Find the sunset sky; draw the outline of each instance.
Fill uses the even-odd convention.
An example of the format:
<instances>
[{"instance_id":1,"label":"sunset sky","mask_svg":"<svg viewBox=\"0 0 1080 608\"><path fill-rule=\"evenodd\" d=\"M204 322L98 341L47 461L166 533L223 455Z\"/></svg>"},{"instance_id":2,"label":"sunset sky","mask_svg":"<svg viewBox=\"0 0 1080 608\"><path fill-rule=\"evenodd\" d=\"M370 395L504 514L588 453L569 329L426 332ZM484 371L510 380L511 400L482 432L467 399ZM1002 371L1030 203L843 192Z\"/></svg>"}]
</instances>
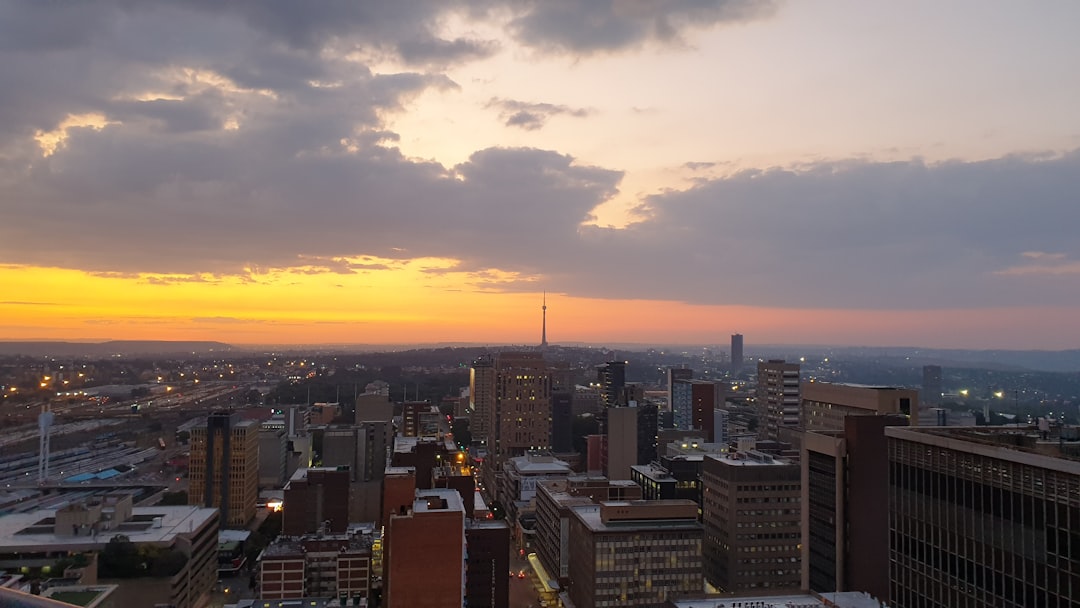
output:
<instances>
[{"instance_id":1,"label":"sunset sky","mask_svg":"<svg viewBox=\"0 0 1080 608\"><path fill-rule=\"evenodd\" d=\"M1080 3L1065 0L1034 3L981 1L514 0L55 2L0 2L0 340L170 339L259 344L478 342L539 343L543 292L547 293L550 342L720 344L737 331L753 343L885 345L972 348L1079 348L1080 339Z\"/></svg>"}]
</instances>

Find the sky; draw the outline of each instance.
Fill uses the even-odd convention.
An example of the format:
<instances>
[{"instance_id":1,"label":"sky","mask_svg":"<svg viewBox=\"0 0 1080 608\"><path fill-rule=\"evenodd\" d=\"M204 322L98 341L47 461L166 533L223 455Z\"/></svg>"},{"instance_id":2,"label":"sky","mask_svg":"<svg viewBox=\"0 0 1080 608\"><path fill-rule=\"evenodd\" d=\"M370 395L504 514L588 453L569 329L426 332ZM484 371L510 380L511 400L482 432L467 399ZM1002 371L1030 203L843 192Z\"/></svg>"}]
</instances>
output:
<instances>
[{"instance_id":1,"label":"sky","mask_svg":"<svg viewBox=\"0 0 1080 608\"><path fill-rule=\"evenodd\" d=\"M916 1L911 2L698 0L485 0L150 2L9 0L0 8L0 340L212 339L237 344L539 343L545 297L549 343L715 344L741 332L749 344L830 344L972 348L1080 348L1080 96L1080 2Z\"/></svg>"}]
</instances>

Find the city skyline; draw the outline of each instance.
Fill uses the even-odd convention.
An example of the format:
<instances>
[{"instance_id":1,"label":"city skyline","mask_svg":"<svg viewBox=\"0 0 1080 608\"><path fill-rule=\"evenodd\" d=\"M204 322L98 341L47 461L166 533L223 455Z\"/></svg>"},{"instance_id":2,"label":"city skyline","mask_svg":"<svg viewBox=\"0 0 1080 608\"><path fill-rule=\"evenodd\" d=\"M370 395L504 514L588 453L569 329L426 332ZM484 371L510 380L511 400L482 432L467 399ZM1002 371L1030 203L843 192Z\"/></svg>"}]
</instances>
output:
<instances>
[{"instance_id":1,"label":"city skyline","mask_svg":"<svg viewBox=\"0 0 1080 608\"><path fill-rule=\"evenodd\" d=\"M1080 119L1073 110L1080 102L1080 49L1071 31L1080 8L1066 2L1030 8L1002 2L914 3L892 8L841 0L810 4L739 0L602 3L578 2L476 2L350 3L305 7L183 2L133 5L106 1L67 5L11 2L0 11L0 250L0 340L164 339L256 344L541 343L543 326L549 343L722 343L735 332L758 344L906 345L939 348L1075 349L1077 338L1066 331L1080 310L1080 249L1070 231L1080 218Z\"/></svg>"}]
</instances>

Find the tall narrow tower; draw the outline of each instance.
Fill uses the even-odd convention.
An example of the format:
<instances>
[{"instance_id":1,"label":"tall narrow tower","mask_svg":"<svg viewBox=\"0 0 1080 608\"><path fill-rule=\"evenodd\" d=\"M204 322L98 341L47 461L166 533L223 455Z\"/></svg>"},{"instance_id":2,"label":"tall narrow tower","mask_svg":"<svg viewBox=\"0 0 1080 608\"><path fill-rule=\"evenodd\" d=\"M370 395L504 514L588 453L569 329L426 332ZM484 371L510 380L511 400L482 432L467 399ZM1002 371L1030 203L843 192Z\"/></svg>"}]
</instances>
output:
<instances>
[{"instance_id":1,"label":"tall narrow tower","mask_svg":"<svg viewBox=\"0 0 1080 608\"><path fill-rule=\"evenodd\" d=\"M542 314L542 340L540 346L543 347L547 347L548 345L546 334L546 312L547 308L546 303L546 290L543 297Z\"/></svg>"}]
</instances>

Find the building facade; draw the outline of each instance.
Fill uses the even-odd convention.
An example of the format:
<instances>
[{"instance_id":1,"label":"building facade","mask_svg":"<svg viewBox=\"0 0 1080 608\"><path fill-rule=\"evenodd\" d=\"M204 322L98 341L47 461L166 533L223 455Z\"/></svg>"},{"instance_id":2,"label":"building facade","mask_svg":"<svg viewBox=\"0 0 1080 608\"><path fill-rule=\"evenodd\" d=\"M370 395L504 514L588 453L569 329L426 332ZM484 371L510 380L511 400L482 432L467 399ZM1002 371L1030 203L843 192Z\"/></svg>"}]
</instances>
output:
<instances>
[{"instance_id":1,"label":"building facade","mask_svg":"<svg viewBox=\"0 0 1080 608\"><path fill-rule=\"evenodd\" d=\"M914 428L890 427L886 429L889 464L889 547L891 590L890 603L898 608L1016 608L1036 606L1080 607L1080 464L1076 442L1058 438L1042 439L1035 428Z\"/></svg>"},{"instance_id":2,"label":"building facade","mask_svg":"<svg viewBox=\"0 0 1080 608\"><path fill-rule=\"evenodd\" d=\"M912 415L917 413L919 408L919 394L918 390L884 386L815 382L808 382L801 385L801 406L802 428L808 431L838 431L844 429L844 418L849 415Z\"/></svg>"},{"instance_id":3,"label":"building facade","mask_svg":"<svg viewBox=\"0 0 1080 608\"><path fill-rule=\"evenodd\" d=\"M569 596L577 608L589 608L662 605L667 600L701 593L703 586L701 557L702 545L702 529L697 520L697 506L692 501L607 501L598 505L572 507L568 546L570 579Z\"/></svg>"},{"instance_id":4,"label":"building facade","mask_svg":"<svg viewBox=\"0 0 1080 608\"><path fill-rule=\"evenodd\" d=\"M781 429L791 429L798 428L800 421L801 394L800 389L800 365L796 363L787 363L783 359L758 362L757 376L758 432L759 438L769 440L781 440Z\"/></svg>"},{"instance_id":5,"label":"building facade","mask_svg":"<svg viewBox=\"0 0 1080 608\"><path fill-rule=\"evenodd\" d=\"M390 608L461 608L465 595L465 564L466 552L464 508L458 491L450 489L417 490L413 503L406 513L392 515L389 521L387 538L384 550L384 605Z\"/></svg>"},{"instance_id":6,"label":"building facade","mask_svg":"<svg viewBox=\"0 0 1080 608\"><path fill-rule=\"evenodd\" d=\"M722 455L706 455L703 462L703 492L702 519L705 531L704 550L705 578L723 592L742 592L775 589L799 589L801 581L801 471L799 465L758 451Z\"/></svg>"},{"instance_id":7,"label":"building facade","mask_svg":"<svg viewBox=\"0 0 1080 608\"><path fill-rule=\"evenodd\" d=\"M258 567L258 591L263 599L300 599L310 597L327 597L340 599L343 605L367 605L370 600L372 573L372 539L364 535L311 535L298 538L282 537L268 546L260 556Z\"/></svg>"},{"instance_id":8,"label":"building facade","mask_svg":"<svg viewBox=\"0 0 1080 608\"><path fill-rule=\"evenodd\" d=\"M190 441L188 504L219 508L224 515L225 526L244 526L254 517L258 492L259 470L259 424L251 420L241 420L237 413L216 412L209 415L206 426L192 428Z\"/></svg>"}]
</instances>

